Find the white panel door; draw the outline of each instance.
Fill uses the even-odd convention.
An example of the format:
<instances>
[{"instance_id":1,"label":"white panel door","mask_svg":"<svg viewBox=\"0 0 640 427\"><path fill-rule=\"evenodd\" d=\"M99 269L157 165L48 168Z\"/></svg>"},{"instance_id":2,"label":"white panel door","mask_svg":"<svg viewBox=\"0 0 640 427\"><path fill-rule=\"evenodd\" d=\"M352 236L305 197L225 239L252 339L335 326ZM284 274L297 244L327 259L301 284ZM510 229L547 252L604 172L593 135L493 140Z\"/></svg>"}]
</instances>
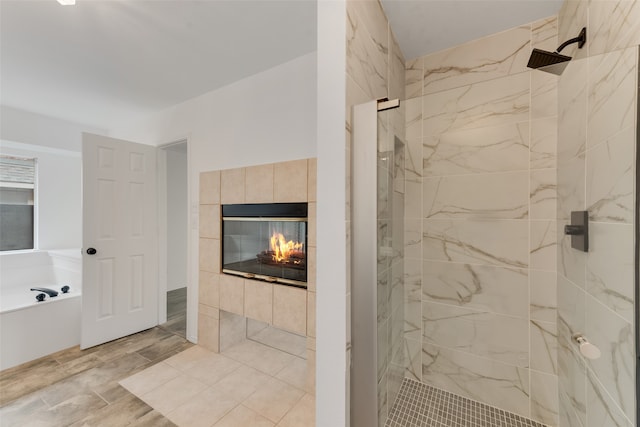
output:
<instances>
[{"instance_id":1,"label":"white panel door","mask_svg":"<svg viewBox=\"0 0 640 427\"><path fill-rule=\"evenodd\" d=\"M156 197L156 149L150 146L84 133L83 140L83 277L81 348L86 348L119 338L158 325L158 247Z\"/></svg>"}]
</instances>

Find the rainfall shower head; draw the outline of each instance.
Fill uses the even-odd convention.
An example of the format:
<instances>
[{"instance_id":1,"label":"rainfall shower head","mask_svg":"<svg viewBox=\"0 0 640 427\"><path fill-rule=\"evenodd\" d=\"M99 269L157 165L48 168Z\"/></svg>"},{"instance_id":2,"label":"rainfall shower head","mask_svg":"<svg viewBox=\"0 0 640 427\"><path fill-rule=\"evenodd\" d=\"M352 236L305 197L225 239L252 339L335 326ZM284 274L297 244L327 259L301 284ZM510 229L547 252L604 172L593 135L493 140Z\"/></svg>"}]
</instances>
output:
<instances>
[{"instance_id":1,"label":"rainfall shower head","mask_svg":"<svg viewBox=\"0 0 640 427\"><path fill-rule=\"evenodd\" d=\"M574 43L578 43L578 47L582 48L586 42L586 28L583 27L578 37L569 40L560 45L555 52L550 52L535 48L533 50L528 63L527 67L534 69L538 69L558 75L562 74L568 63L573 58L558 53L567 46Z\"/></svg>"}]
</instances>

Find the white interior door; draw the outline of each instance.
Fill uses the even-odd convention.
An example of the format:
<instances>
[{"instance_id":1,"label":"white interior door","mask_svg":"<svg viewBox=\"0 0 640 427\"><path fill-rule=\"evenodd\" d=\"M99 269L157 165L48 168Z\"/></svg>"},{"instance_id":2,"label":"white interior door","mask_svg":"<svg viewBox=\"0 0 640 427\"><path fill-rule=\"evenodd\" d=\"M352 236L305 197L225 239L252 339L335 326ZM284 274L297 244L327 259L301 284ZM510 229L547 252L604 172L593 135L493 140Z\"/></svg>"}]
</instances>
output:
<instances>
[{"instance_id":1,"label":"white interior door","mask_svg":"<svg viewBox=\"0 0 640 427\"><path fill-rule=\"evenodd\" d=\"M86 348L119 338L158 325L158 260L156 195L156 149L150 146L84 133L83 141L83 280L81 348Z\"/></svg>"}]
</instances>

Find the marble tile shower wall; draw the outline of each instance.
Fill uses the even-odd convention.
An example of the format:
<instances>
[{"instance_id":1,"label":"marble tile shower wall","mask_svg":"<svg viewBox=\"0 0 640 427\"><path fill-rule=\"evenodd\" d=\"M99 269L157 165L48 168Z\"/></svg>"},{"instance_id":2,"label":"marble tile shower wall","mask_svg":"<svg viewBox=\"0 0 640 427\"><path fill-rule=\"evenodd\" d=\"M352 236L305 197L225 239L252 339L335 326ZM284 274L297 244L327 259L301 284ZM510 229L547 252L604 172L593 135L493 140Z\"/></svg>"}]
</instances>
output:
<instances>
[{"instance_id":1,"label":"marble tile shower wall","mask_svg":"<svg viewBox=\"0 0 640 427\"><path fill-rule=\"evenodd\" d=\"M405 353L408 360L407 377L553 425L558 425L556 336L556 211L557 77L525 68L532 47L553 50L557 47L557 18L551 17L416 59L406 63L406 101L405 276Z\"/></svg>"},{"instance_id":2,"label":"marble tile shower wall","mask_svg":"<svg viewBox=\"0 0 640 427\"><path fill-rule=\"evenodd\" d=\"M561 426L634 426L636 398L634 390L635 372L634 328L634 216L635 150L637 146L638 94L638 46L640 42L640 1L566 1L559 14L559 32L561 40L568 38L584 26L588 27L589 40L581 51L572 46L566 54L576 56L559 79L558 202L558 230L562 230L572 210L588 210L590 218L590 252L586 253L571 250L569 240L558 234L558 353L560 420ZM602 357L596 360L585 360L571 341L571 334L581 332L602 350Z\"/></svg>"},{"instance_id":3,"label":"marble tile shower wall","mask_svg":"<svg viewBox=\"0 0 640 427\"><path fill-rule=\"evenodd\" d=\"M405 105L401 102L401 107L379 115L379 129L378 149L379 153L378 266L378 304L378 421L383 426L401 385L405 365L402 335L404 318L403 287L404 264L402 257L404 250L402 224L404 205L404 142L405 132L404 117ZM346 79L346 184L347 192L346 209L347 233L351 228L351 208L350 197L351 175L351 135L352 129L351 114L353 106L376 99L384 98L405 100L405 65L404 58L380 3L376 0L347 0ZM350 292L346 307L350 307ZM350 348L350 334L346 349ZM347 279L350 288L350 271ZM347 255L352 250L348 246ZM346 240L350 245L350 236Z\"/></svg>"}]
</instances>

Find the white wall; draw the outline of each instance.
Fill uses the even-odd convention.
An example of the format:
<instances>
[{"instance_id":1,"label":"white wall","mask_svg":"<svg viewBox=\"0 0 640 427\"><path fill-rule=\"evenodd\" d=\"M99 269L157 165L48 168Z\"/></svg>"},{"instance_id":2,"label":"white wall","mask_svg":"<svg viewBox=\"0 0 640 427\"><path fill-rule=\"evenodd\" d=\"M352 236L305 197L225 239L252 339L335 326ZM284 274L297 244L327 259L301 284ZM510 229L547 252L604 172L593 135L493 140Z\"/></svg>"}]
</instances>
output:
<instances>
[{"instance_id":1,"label":"white wall","mask_svg":"<svg viewBox=\"0 0 640 427\"><path fill-rule=\"evenodd\" d=\"M346 251L347 245L346 198L347 178L346 174L347 152L345 144L346 56L346 0L318 0L318 79L317 86L318 96L317 119L318 158L317 195L317 257L316 346L317 350L316 371L316 426L321 427L340 427L349 425L349 364L350 354L347 350L347 343L350 339L350 303L347 291L348 255ZM334 249L322 250L330 247Z\"/></svg>"},{"instance_id":2,"label":"white wall","mask_svg":"<svg viewBox=\"0 0 640 427\"><path fill-rule=\"evenodd\" d=\"M37 206L38 224L38 245L40 249L79 248L81 244L81 132L90 132L100 134L106 134L105 130L77 123L69 122L5 106L0 106L0 153L38 158Z\"/></svg>"},{"instance_id":3,"label":"white wall","mask_svg":"<svg viewBox=\"0 0 640 427\"><path fill-rule=\"evenodd\" d=\"M126 124L110 130L110 136L147 144L158 145L187 138L189 142L189 207L188 286L198 285L198 220L199 172L316 157L316 56L314 52L172 107L148 118L144 121ZM187 338L193 341L197 341L197 292L188 292Z\"/></svg>"},{"instance_id":4,"label":"white wall","mask_svg":"<svg viewBox=\"0 0 640 427\"><path fill-rule=\"evenodd\" d=\"M187 280L188 216L188 191L187 151L176 151L170 148L166 150L167 168L167 225L167 292L186 286Z\"/></svg>"},{"instance_id":5,"label":"white wall","mask_svg":"<svg viewBox=\"0 0 640 427\"><path fill-rule=\"evenodd\" d=\"M0 153L24 157L37 158L36 207L36 248L43 249L81 248L81 157L79 152L52 148L36 145L19 143L3 140L0 144Z\"/></svg>"},{"instance_id":6,"label":"white wall","mask_svg":"<svg viewBox=\"0 0 640 427\"><path fill-rule=\"evenodd\" d=\"M11 141L79 152L81 151L81 132L87 132L106 135L106 130L77 123L69 122L5 106L0 106L0 140Z\"/></svg>"}]
</instances>

